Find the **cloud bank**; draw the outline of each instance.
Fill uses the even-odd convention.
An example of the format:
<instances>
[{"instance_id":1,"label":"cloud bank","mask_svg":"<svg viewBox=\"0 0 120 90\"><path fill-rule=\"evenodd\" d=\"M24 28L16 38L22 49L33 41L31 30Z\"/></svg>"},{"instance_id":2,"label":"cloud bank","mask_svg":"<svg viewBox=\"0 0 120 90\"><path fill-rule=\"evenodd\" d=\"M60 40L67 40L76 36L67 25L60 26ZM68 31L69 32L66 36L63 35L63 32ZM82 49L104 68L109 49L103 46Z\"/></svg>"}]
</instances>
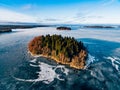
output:
<instances>
[{"instance_id":1,"label":"cloud bank","mask_svg":"<svg viewBox=\"0 0 120 90\"><path fill-rule=\"evenodd\" d=\"M35 23L36 22L36 18L28 15L23 14L9 10L5 9L0 9L0 22L30 22Z\"/></svg>"}]
</instances>

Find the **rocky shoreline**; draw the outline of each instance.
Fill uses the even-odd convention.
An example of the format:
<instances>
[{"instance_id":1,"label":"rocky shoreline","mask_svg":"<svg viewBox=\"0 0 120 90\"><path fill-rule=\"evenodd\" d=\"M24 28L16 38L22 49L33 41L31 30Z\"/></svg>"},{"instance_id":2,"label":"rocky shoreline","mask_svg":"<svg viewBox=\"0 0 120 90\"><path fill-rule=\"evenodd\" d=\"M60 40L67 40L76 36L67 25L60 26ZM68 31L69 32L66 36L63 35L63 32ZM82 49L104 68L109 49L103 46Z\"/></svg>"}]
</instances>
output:
<instances>
[{"instance_id":1,"label":"rocky shoreline","mask_svg":"<svg viewBox=\"0 0 120 90\"><path fill-rule=\"evenodd\" d=\"M68 65L73 68L78 69L84 69L84 68L86 64L85 65L85 61L87 57L87 52L85 51L81 51L80 54L80 58L75 57L73 60L73 62L67 63L63 61L58 61L60 60L55 57L41 54L37 55L38 54L33 54L33 53L29 51L30 55L34 57L42 57L50 59L55 61L59 64ZM80 64L79 61L76 63L75 60L81 60ZM67 59L67 58L66 57L66 59Z\"/></svg>"}]
</instances>

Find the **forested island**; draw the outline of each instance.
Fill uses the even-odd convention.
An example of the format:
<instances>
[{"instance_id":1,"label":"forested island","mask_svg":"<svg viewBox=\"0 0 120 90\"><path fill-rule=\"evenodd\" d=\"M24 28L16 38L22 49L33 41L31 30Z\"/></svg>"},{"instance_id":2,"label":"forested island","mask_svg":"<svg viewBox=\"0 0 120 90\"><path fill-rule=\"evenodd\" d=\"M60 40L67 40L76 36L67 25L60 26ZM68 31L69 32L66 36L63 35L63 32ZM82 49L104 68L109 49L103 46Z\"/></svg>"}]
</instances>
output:
<instances>
[{"instance_id":1,"label":"forested island","mask_svg":"<svg viewBox=\"0 0 120 90\"><path fill-rule=\"evenodd\" d=\"M25 29L29 28L42 27L49 27L49 25L0 25L0 33L7 32L12 32L12 29Z\"/></svg>"},{"instance_id":2,"label":"forested island","mask_svg":"<svg viewBox=\"0 0 120 90\"><path fill-rule=\"evenodd\" d=\"M71 28L70 27L61 26L56 28L58 29L56 30L71 30Z\"/></svg>"},{"instance_id":3,"label":"forested island","mask_svg":"<svg viewBox=\"0 0 120 90\"><path fill-rule=\"evenodd\" d=\"M96 25L94 26L83 26L86 28L115 28L112 26L104 26L100 25L102 26L98 25L100 26Z\"/></svg>"},{"instance_id":4,"label":"forested island","mask_svg":"<svg viewBox=\"0 0 120 90\"><path fill-rule=\"evenodd\" d=\"M0 28L0 33L7 32L12 32L12 29L8 28L3 28L5 29L1 28L3 29Z\"/></svg>"},{"instance_id":5,"label":"forested island","mask_svg":"<svg viewBox=\"0 0 120 90\"><path fill-rule=\"evenodd\" d=\"M54 60L58 63L62 64L66 64L70 66L71 67L78 69L83 69L85 65L85 61L87 57L87 51L85 47L81 41L79 42L73 38L69 37L63 37L60 35L54 35L50 36L50 35L43 36L44 35L36 37L34 39L29 42L28 47L29 52L34 56L37 55L49 58Z\"/></svg>"}]
</instances>

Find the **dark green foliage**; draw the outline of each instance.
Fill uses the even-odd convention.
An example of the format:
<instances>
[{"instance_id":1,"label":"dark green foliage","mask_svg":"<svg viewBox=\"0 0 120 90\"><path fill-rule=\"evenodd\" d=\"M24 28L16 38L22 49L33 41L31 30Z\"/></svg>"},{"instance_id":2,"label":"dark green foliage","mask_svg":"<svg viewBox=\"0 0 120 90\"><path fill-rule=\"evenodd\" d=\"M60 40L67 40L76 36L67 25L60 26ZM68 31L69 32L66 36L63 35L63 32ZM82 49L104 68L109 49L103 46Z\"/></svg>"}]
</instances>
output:
<instances>
[{"instance_id":1,"label":"dark green foliage","mask_svg":"<svg viewBox=\"0 0 120 90\"><path fill-rule=\"evenodd\" d=\"M69 27L60 26L60 27L55 28L58 30L71 30L71 28Z\"/></svg>"},{"instance_id":2,"label":"dark green foliage","mask_svg":"<svg viewBox=\"0 0 120 90\"><path fill-rule=\"evenodd\" d=\"M65 57L67 57L71 58L76 55L82 50L85 50L85 48L82 42L79 42L73 38L69 37L63 37L60 35L55 35L49 36L51 35L47 35L45 36L41 36L37 37L34 39L33 40L29 45L30 50L32 51L33 48L34 52L34 53L39 54L43 53L42 48L46 47L50 50L49 53L51 53L54 49L55 53L56 56L60 54L58 53L61 53L65 55Z\"/></svg>"}]
</instances>

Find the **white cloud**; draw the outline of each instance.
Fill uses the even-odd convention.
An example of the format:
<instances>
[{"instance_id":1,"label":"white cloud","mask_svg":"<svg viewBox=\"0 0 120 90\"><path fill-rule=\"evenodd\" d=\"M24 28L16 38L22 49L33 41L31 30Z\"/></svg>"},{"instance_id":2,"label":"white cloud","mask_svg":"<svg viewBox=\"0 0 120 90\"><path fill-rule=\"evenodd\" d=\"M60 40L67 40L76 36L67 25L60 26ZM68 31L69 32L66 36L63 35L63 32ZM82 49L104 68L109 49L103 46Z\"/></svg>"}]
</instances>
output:
<instances>
[{"instance_id":1,"label":"white cloud","mask_svg":"<svg viewBox=\"0 0 120 90\"><path fill-rule=\"evenodd\" d=\"M104 6L110 5L114 3L114 2L118 0L103 0L105 1L101 4Z\"/></svg>"},{"instance_id":2,"label":"white cloud","mask_svg":"<svg viewBox=\"0 0 120 90\"><path fill-rule=\"evenodd\" d=\"M28 10L32 8L32 4L27 4L23 6L22 9L24 10Z\"/></svg>"},{"instance_id":3,"label":"white cloud","mask_svg":"<svg viewBox=\"0 0 120 90\"><path fill-rule=\"evenodd\" d=\"M36 22L36 18L28 15L23 14L9 10L5 9L0 9L0 23L1 21L12 22Z\"/></svg>"},{"instance_id":4,"label":"white cloud","mask_svg":"<svg viewBox=\"0 0 120 90\"><path fill-rule=\"evenodd\" d=\"M86 23L85 24L89 23L90 25L90 23L93 24L120 24L120 18L117 16L120 15L119 11L117 10L118 9L114 10L111 8L111 3L112 4L116 5L114 4L119 0L101 0L101 2L97 5L93 7L89 8L88 8L85 10L81 10L77 13L76 13L75 17L72 18L74 19L68 22L82 23ZM110 8L112 9L111 11ZM114 14L111 14L112 13Z\"/></svg>"}]
</instances>

